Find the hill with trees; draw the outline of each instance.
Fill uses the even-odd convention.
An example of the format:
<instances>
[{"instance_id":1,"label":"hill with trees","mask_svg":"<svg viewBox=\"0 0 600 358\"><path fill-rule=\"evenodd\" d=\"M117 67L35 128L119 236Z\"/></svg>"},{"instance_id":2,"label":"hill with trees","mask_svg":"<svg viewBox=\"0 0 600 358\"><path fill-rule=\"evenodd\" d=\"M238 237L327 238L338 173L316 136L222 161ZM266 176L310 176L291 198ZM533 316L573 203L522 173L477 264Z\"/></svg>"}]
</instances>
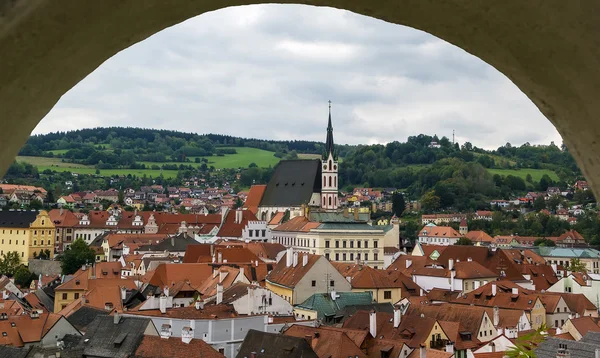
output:
<instances>
[{"instance_id":1,"label":"hill with trees","mask_svg":"<svg viewBox=\"0 0 600 358\"><path fill-rule=\"evenodd\" d=\"M478 148L470 143L453 143L447 138L422 134L408 138L406 142L395 141L384 145L335 145L341 159L340 172L340 188L347 191L355 187L396 188L403 191L407 200L420 199L426 213L448 209L462 210L488 208L490 199L506 199L532 191L543 191L552 186L564 187L579 179L583 179L580 171L567 149L554 144L513 146L509 143L494 150ZM260 150L268 160L258 165L252 162L257 153L248 155L248 160L224 162L220 170L225 170L227 177L235 177L235 171L239 172L238 184L245 188L254 183L267 183L279 158L295 159L305 155L320 155L323 150L323 143L310 141L280 141L245 138L214 134L199 134L153 129L112 127L87 129L31 136L19 153L22 158L45 158L54 162L85 167L82 172L110 175L127 173L127 170L145 169L144 175L155 178L169 172L169 183L175 184L183 178L201 174L205 176L214 172L216 158L235 155L239 151ZM30 162L16 163L8 170L6 178L34 180L40 179L40 172L49 174L55 171L76 170L69 168L61 168L57 165L43 167Z\"/></svg>"}]
</instances>

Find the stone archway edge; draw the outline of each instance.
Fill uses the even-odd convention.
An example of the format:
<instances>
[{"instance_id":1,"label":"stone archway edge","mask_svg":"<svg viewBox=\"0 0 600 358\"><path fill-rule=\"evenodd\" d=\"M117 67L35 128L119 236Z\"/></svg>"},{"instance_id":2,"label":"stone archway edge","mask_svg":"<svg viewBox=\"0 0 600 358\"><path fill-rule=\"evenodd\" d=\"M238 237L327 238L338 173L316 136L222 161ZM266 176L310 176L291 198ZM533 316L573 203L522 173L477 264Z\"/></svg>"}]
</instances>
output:
<instances>
[{"instance_id":1,"label":"stone archway edge","mask_svg":"<svg viewBox=\"0 0 600 358\"><path fill-rule=\"evenodd\" d=\"M535 1L508 0L498 1L454 0L398 0L394 1L327 0L321 1L285 2L338 8L426 31L462 48L493 66L515 83L556 127L588 180L595 193L600 193L600 23L600 2L551 0ZM111 0L93 1L71 0L0 0L0 172L4 173L33 129L66 92L114 54L166 28L203 13L231 6L253 4L262 2L222 0Z\"/></svg>"}]
</instances>

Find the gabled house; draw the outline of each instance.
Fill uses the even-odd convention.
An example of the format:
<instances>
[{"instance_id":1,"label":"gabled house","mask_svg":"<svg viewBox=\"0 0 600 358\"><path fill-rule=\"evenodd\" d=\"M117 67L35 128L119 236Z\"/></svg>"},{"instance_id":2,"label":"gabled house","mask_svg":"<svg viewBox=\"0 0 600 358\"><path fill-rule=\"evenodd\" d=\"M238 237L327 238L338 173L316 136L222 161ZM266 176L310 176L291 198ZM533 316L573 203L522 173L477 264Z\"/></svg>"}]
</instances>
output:
<instances>
[{"instance_id":1,"label":"gabled house","mask_svg":"<svg viewBox=\"0 0 600 358\"><path fill-rule=\"evenodd\" d=\"M451 227L447 226L438 226L430 223L425 226L418 234L418 242L422 244L449 245L453 245L462 237L459 233Z\"/></svg>"},{"instance_id":2,"label":"gabled house","mask_svg":"<svg viewBox=\"0 0 600 358\"><path fill-rule=\"evenodd\" d=\"M351 285L335 268L324 256L294 252L293 249L288 249L286 253L269 274L266 279L266 287L277 294L281 296L293 305L302 302L315 293L328 293L334 290L338 292L347 292L352 290Z\"/></svg>"},{"instance_id":3,"label":"gabled house","mask_svg":"<svg viewBox=\"0 0 600 358\"><path fill-rule=\"evenodd\" d=\"M352 292L370 292L373 296L373 300L379 303L387 302L394 303L404 297L420 293L420 287L408 277L398 271L395 275L390 275L387 271L374 269L366 265L358 264L352 264L340 262L332 262L332 265L345 277L352 287Z\"/></svg>"}]
</instances>

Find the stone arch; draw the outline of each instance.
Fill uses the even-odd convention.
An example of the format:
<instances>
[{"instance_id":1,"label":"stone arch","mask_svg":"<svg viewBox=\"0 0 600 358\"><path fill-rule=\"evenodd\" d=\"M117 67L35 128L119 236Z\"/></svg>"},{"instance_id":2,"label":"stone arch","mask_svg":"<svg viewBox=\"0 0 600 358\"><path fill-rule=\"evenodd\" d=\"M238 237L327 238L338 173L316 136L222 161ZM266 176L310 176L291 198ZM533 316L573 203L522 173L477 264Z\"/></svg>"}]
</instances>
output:
<instances>
[{"instance_id":1,"label":"stone arch","mask_svg":"<svg viewBox=\"0 0 600 358\"><path fill-rule=\"evenodd\" d=\"M600 10L600 3L591 1L581 4L559 0L547 0L541 5L537 2L496 2L453 0L442 2L431 0L365 1L347 0L284 1L283 2L335 7L425 31L462 48L496 68L515 83L556 127L596 193L600 193L600 128L600 85L600 24L595 16ZM0 2L0 109L0 143L4 144L0 152L0 172L4 173L31 132L62 95L114 54L166 28L203 13L230 6L256 4L264 1L248 0L209 0L180 3L175 1L149 0L139 7L119 0L96 1L64 0L59 3L50 0L30 1Z\"/></svg>"}]
</instances>

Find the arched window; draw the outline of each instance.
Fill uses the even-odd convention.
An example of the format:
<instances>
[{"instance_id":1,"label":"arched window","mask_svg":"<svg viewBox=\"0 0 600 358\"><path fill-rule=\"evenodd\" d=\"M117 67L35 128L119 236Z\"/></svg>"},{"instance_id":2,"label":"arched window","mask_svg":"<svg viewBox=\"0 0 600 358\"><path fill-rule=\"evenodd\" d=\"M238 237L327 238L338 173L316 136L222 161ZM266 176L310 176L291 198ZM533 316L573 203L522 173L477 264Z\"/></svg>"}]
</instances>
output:
<instances>
[{"instance_id":1,"label":"arched window","mask_svg":"<svg viewBox=\"0 0 600 358\"><path fill-rule=\"evenodd\" d=\"M332 185L332 180L331 175L328 179L328 186L331 187Z\"/></svg>"},{"instance_id":2,"label":"arched window","mask_svg":"<svg viewBox=\"0 0 600 358\"><path fill-rule=\"evenodd\" d=\"M337 187L337 176L335 176L334 179L334 187Z\"/></svg>"},{"instance_id":3,"label":"arched window","mask_svg":"<svg viewBox=\"0 0 600 358\"><path fill-rule=\"evenodd\" d=\"M333 161L329 160L329 170L332 170L332 162Z\"/></svg>"},{"instance_id":4,"label":"arched window","mask_svg":"<svg viewBox=\"0 0 600 358\"><path fill-rule=\"evenodd\" d=\"M322 204L325 205L326 201L326 197L324 195L323 198Z\"/></svg>"},{"instance_id":5,"label":"arched window","mask_svg":"<svg viewBox=\"0 0 600 358\"><path fill-rule=\"evenodd\" d=\"M329 206L333 205L332 204L332 199L333 198L329 197Z\"/></svg>"},{"instance_id":6,"label":"arched window","mask_svg":"<svg viewBox=\"0 0 600 358\"><path fill-rule=\"evenodd\" d=\"M326 176L323 176L323 186L326 186L327 185Z\"/></svg>"},{"instance_id":7,"label":"arched window","mask_svg":"<svg viewBox=\"0 0 600 358\"><path fill-rule=\"evenodd\" d=\"M336 196L335 198L335 204L337 207L338 204L338 200Z\"/></svg>"}]
</instances>

